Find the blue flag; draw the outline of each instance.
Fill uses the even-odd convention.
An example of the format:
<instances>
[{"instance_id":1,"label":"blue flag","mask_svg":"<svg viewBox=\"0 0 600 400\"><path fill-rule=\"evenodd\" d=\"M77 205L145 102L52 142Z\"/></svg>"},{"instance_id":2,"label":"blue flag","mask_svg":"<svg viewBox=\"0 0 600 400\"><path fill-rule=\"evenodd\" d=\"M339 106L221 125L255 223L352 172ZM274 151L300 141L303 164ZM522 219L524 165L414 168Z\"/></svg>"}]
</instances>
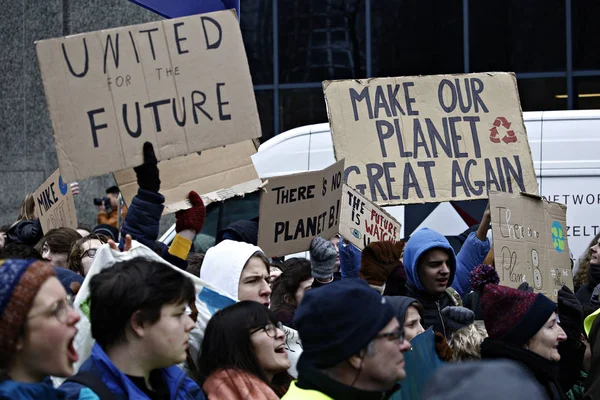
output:
<instances>
[{"instance_id":1,"label":"blue flag","mask_svg":"<svg viewBox=\"0 0 600 400\"><path fill-rule=\"evenodd\" d=\"M240 12L240 0L129 0L132 2L166 18L175 18L198 14L225 10L230 9L235 9L239 20Z\"/></svg>"}]
</instances>

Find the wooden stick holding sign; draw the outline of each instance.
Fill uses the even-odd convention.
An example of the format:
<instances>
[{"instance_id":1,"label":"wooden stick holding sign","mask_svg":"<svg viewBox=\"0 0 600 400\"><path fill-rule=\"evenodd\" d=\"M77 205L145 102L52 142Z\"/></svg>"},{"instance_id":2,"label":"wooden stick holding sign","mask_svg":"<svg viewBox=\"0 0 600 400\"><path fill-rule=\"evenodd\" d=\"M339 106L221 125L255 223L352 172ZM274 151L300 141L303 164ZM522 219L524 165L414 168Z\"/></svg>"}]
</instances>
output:
<instances>
[{"instance_id":1,"label":"wooden stick holding sign","mask_svg":"<svg viewBox=\"0 0 600 400\"><path fill-rule=\"evenodd\" d=\"M476 73L476 74L342 80L323 83L336 159L346 159L345 181L379 205L405 204L480 199L486 198L489 190L517 193L522 192L537 193L537 182L519 100L515 75L507 73Z\"/></svg>"},{"instance_id":2,"label":"wooden stick holding sign","mask_svg":"<svg viewBox=\"0 0 600 400\"><path fill-rule=\"evenodd\" d=\"M265 183L261 193L259 231L258 244L269 257L276 257L308 250L312 240L315 236L329 238L338 233L340 218L341 201L344 165L344 159L323 170L269 178Z\"/></svg>"},{"instance_id":3,"label":"wooden stick holding sign","mask_svg":"<svg viewBox=\"0 0 600 400\"><path fill-rule=\"evenodd\" d=\"M369 243L379 241L399 241L401 238L401 230L402 226L396 219L355 190L346 184L343 184L342 197L342 207L339 233L343 236L345 240L351 243L361 250L365 248Z\"/></svg>"},{"instance_id":4,"label":"wooden stick holding sign","mask_svg":"<svg viewBox=\"0 0 600 400\"><path fill-rule=\"evenodd\" d=\"M77 219L74 198L69 184L64 181L58 169L34 192L35 209L44 233L46 233L50 230L55 228L64 227L75 229L77 228Z\"/></svg>"},{"instance_id":5,"label":"wooden stick holding sign","mask_svg":"<svg viewBox=\"0 0 600 400\"><path fill-rule=\"evenodd\" d=\"M153 144L158 159L163 160L262 136L251 77L237 17L233 10L223 11L87 33L36 42L36 49L54 133L57 155L62 175L69 181L95 176L137 166L143 163L142 144L147 141Z\"/></svg>"},{"instance_id":6,"label":"wooden stick holding sign","mask_svg":"<svg viewBox=\"0 0 600 400\"><path fill-rule=\"evenodd\" d=\"M490 192L489 197L492 220L493 243L496 269L500 278L500 284L516 288L525 281L537 292L542 293L557 302L557 292L565 284L573 290L573 283L566 227L566 205L549 202L535 195L523 194L512 194L497 192Z\"/></svg>"}]
</instances>

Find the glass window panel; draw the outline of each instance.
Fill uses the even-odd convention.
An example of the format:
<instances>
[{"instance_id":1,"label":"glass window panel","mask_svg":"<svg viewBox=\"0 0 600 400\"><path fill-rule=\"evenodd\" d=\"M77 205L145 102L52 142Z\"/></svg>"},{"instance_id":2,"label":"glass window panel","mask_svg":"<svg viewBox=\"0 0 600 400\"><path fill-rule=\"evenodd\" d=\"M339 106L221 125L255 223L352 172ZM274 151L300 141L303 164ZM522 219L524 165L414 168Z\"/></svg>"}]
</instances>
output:
<instances>
[{"instance_id":1,"label":"glass window panel","mask_svg":"<svg viewBox=\"0 0 600 400\"><path fill-rule=\"evenodd\" d=\"M272 0L243 0L241 7L241 27L243 39L253 81L254 85L261 84L273 84L273 45Z\"/></svg>"},{"instance_id":2,"label":"glass window panel","mask_svg":"<svg viewBox=\"0 0 600 400\"><path fill-rule=\"evenodd\" d=\"M444 1L426 0L392 1L372 0L372 38L373 76L389 76L424 75L446 73L458 73L464 71L462 0L448 0Z\"/></svg>"},{"instance_id":3,"label":"glass window panel","mask_svg":"<svg viewBox=\"0 0 600 400\"><path fill-rule=\"evenodd\" d=\"M321 88L312 88L308 89L288 89L280 91L280 133L300 126L326 122L328 121L326 111L324 96Z\"/></svg>"},{"instance_id":4,"label":"glass window panel","mask_svg":"<svg viewBox=\"0 0 600 400\"><path fill-rule=\"evenodd\" d=\"M538 111L561 110L567 109L566 86L566 78L536 78L534 79L518 79L518 86L521 105L523 111Z\"/></svg>"},{"instance_id":5,"label":"glass window panel","mask_svg":"<svg viewBox=\"0 0 600 400\"><path fill-rule=\"evenodd\" d=\"M572 22L573 56L573 69L600 69L600 4L597 0L572 0Z\"/></svg>"},{"instance_id":6,"label":"glass window panel","mask_svg":"<svg viewBox=\"0 0 600 400\"><path fill-rule=\"evenodd\" d=\"M260 120L262 132L261 143L273 137L274 133L274 117L273 90L257 90L255 93Z\"/></svg>"},{"instance_id":7,"label":"glass window panel","mask_svg":"<svg viewBox=\"0 0 600 400\"><path fill-rule=\"evenodd\" d=\"M574 109L600 109L600 76L595 77L583 77L574 79L576 97L574 100Z\"/></svg>"},{"instance_id":8,"label":"glass window panel","mask_svg":"<svg viewBox=\"0 0 600 400\"><path fill-rule=\"evenodd\" d=\"M470 47L470 66L472 71L506 71L523 72L556 71L566 69L566 35L565 0L511 0L509 1L469 1Z\"/></svg>"},{"instance_id":9,"label":"glass window panel","mask_svg":"<svg viewBox=\"0 0 600 400\"><path fill-rule=\"evenodd\" d=\"M365 57L365 0L280 0L278 4L279 40L279 79L281 83L318 82L329 79L361 78L366 76Z\"/></svg>"}]
</instances>

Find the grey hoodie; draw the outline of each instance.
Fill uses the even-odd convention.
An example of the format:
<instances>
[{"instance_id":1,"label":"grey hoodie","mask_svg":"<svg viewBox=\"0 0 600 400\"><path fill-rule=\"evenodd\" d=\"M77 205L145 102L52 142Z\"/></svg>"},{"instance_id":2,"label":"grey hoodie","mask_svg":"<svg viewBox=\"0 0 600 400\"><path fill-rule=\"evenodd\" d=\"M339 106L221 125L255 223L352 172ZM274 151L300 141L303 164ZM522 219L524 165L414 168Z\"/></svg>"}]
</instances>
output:
<instances>
[{"instance_id":1,"label":"grey hoodie","mask_svg":"<svg viewBox=\"0 0 600 400\"><path fill-rule=\"evenodd\" d=\"M455 364L440 368L429 382L421 398L423 400L503 400L507 399L514 400L547 400L544 389L538 384L534 376L527 370L515 362L507 360L495 360L493 361L478 361Z\"/></svg>"}]
</instances>

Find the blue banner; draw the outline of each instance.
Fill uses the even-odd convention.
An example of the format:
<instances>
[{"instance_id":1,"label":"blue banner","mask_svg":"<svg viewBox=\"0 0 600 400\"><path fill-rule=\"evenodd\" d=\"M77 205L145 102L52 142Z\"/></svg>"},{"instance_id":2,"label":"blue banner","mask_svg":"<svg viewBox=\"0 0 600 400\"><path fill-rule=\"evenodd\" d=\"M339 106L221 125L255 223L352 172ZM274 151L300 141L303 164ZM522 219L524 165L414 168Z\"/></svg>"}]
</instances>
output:
<instances>
[{"instance_id":1,"label":"blue banner","mask_svg":"<svg viewBox=\"0 0 600 400\"><path fill-rule=\"evenodd\" d=\"M176 18L198 14L225 10L230 9L235 9L239 20L240 12L240 0L129 0L136 4L160 15L166 18Z\"/></svg>"}]
</instances>

